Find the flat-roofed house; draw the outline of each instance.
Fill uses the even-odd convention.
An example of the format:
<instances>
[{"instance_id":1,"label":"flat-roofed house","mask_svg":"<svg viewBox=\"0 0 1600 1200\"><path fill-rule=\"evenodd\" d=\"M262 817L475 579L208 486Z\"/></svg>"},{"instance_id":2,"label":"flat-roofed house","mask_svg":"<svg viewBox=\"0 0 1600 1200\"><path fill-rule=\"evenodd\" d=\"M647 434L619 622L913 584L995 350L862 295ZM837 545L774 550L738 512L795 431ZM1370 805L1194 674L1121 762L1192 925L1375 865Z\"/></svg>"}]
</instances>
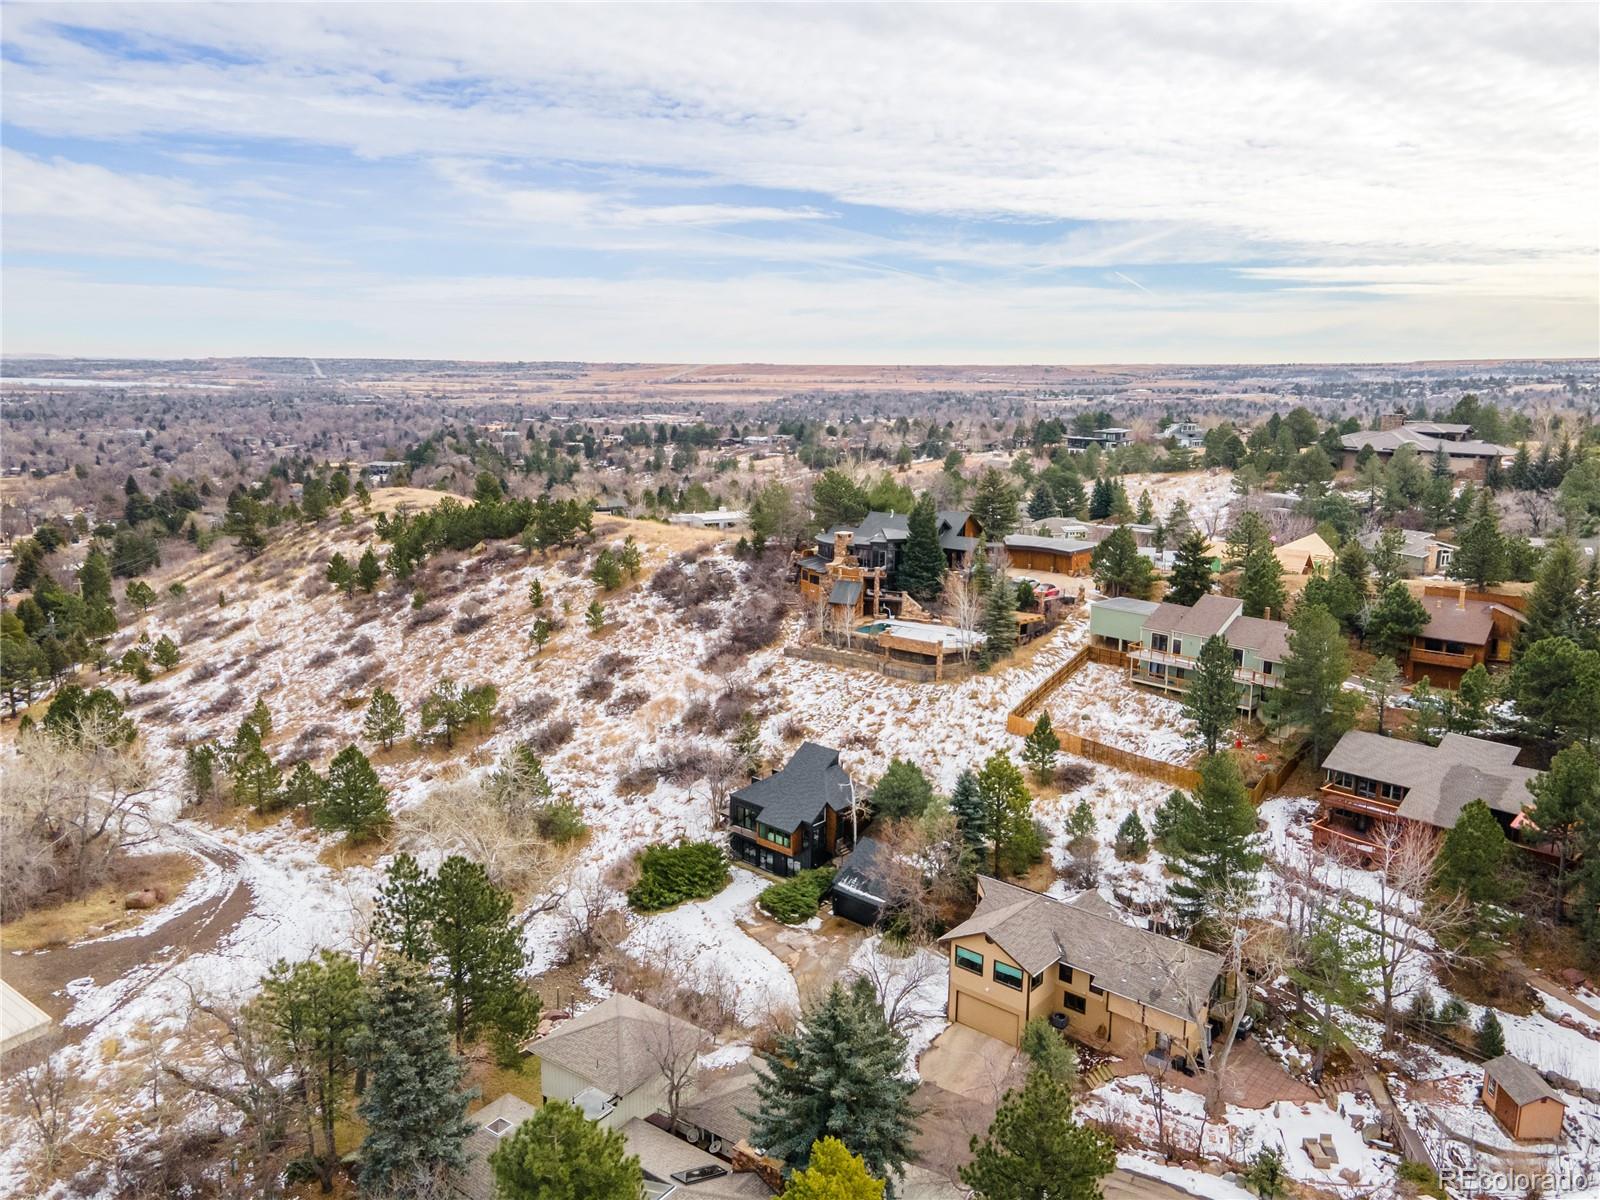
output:
<instances>
[{"instance_id":1,"label":"flat-roofed house","mask_svg":"<svg viewBox=\"0 0 1600 1200\"><path fill-rule=\"evenodd\" d=\"M1515 765L1520 747L1455 733L1446 735L1436 747L1360 731L1346 732L1322 763L1321 809L1312 827L1315 846L1348 849L1365 860L1375 853L1386 830L1409 821L1442 830L1452 829L1464 805L1481 798L1516 842L1513 823L1534 800L1529 785L1540 772Z\"/></svg>"},{"instance_id":2,"label":"flat-roofed house","mask_svg":"<svg viewBox=\"0 0 1600 1200\"><path fill-rule=\"evenodd\" d=\"M1004 546L1012 567L1023 570L1048 572L1066 575L1087 575L1091 569L1092 554L1100 539L1060 537L1031 534L1011 534L1004 539Z\"/></svg>"},{"instance_id":3,"label":"flat-roofed house","mask_svg":"<svg viewBox=\"0 0 1600 1200\"><path fill-rule=\"evenodd\" d=\"M1426 676L1433 685L1456 688L1463 674L1477 664L1509 664L1517 632L1526 619L1521 612L1497 601L1467 598L1464 586L1456 596L1426 595L1420 601L1428 613L1428 624L1411 639L1407 655L1406 677L1412 681Z\"/></svg>"},{"instance_id":4,"label":"flat-roofed house","mask_svg":"<svg viewBox=\"0 0 1600 1200\"><path fill-rule=\"evenodd\" d=\"M1555 1140L1561 1137L1566 1105L1559 1095L1532 1066L1506 1053L1484 1063L1484 1079L1481 1094L1483 1104L1512 1137L1521 1140Z\"/></svg>"},{"instance_id":5,"label":"flat-roofed house","mask_svg":"<svg viewBox=\"0 0 1600 1200\"><path fill-rule=\"evenodd\" d=\"M690 1064L712 1040L704 1030L631 997L617 993L591 1009L556 1026L531 1046L541 1065L541 1088L545 1099L569 1102L606 1128L619 1128L634 1117L648 1117L668 1107L663 1063Z\"/></svg>"},{"instance_id":6,"label":"flat-roofed house","mask_svg":"<svg viewBox=\"0 0 1600 1200\"><path fill-rule=\"evenodd\" d=\"M1144 622L1160 606L1157 602L1125 597L1117 597L1092 602L1090 606L1090 637L1093 644L1120 651L1142 641Z\"/></svg>"},{"instance_id":7,"label":"flat-roofed house","mask_svg":"<svg viewBox=\"0 0 1600 1200\"><path fill-rule=\"evenodd\" d=\"M974 914L940 938L949 950L948 1019L1017 1046L1027 1020L1054 1017L1077 1039L1125 1055L1155 1055L1193 1064L1210 1049L1209 1009L1219 983L1222 960L1217 954L1124 922L1115 908L1095 893L1087 892L1065 902L980 874Z\"/></svg>"}]
</instances>

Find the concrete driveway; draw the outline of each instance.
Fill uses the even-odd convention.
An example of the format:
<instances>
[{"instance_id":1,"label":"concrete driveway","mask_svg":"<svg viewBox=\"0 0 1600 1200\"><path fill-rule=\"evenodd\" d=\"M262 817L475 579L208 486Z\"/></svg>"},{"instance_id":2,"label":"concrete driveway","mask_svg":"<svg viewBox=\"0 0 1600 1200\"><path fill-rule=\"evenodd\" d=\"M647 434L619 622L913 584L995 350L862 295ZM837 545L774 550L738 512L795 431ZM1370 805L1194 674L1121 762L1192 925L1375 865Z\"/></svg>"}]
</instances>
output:
<instances>
[{"instance_id":1,"label":"concrete driveway","mask_svg":"<svg viewBox=\"0 0 1600 1200\"><path fill-rule=\"evenodd\" d=\"M1026 1063L1018 1051L1008 1044L963 1025L952 1024L936 1038L919 1060L918 1072L925 1082L961 1097L997 1106L1006 1089L1021 1087L1024 1080Z\"/></svg>"}]
</instances>

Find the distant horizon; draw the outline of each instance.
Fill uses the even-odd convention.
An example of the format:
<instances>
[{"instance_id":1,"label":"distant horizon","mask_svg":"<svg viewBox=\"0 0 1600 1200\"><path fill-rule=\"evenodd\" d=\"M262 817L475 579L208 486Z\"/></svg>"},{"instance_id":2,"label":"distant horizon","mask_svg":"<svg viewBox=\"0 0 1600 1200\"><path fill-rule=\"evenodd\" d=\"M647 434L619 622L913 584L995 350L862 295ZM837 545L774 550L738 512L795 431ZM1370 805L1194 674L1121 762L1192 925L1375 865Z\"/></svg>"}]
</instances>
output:
<instances>
[{"instance_id":1,"label":"distant horizon","mask_svg":"<svg viewBox=\"0 0 1600 1200\"><path fill-rule=\"evenodd\" d=\"M291 344L312 358L793 363L1364 363L1477 360L1509 342L1527 359L1577 359L1600 353L1600 75L1600 11L1591 5L1380 5L1312 10L1288 5L830 6L17 4L0 7L3 272L0 308L7 344L67 357L247 357L239 347Z\"/></svg>"}]
</instances>

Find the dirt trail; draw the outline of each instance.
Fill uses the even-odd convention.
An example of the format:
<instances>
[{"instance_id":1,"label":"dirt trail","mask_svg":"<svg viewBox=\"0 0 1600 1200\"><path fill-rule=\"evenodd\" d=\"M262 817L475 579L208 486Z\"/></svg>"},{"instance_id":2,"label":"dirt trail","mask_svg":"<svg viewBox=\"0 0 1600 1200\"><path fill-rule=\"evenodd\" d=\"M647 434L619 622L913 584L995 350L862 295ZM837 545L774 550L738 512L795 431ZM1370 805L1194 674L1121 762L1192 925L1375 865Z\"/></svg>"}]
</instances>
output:
<instances>
[{"instance_id":1,"label":"dirt trail","mask_svg":"<svg viewBox=\"0 0 1600 1200\"><path fill-rule=\"evenodd\" d=\"M61 1046L83 1041L100 1025L193 953L211 950L245 918L252 905L251 889L239 874L240 857L215 838L187 826L163 825L159 833L165 849L191 854L209 866L167 908L168 916L159 910L135 932L116 934L49 950L5 955L0 968L5 980L49 1013L56 1024L51 1036L30 1043L0 1062L0 1075L7 1075L40 1060ZM67 985L86 980L100 988L124 980L123 993L116 1003L93 1019L69 1025L59 1024L75 1005ZM207 893L196 901L191 892L199 887Z\"/></svg>"}]
</instances>

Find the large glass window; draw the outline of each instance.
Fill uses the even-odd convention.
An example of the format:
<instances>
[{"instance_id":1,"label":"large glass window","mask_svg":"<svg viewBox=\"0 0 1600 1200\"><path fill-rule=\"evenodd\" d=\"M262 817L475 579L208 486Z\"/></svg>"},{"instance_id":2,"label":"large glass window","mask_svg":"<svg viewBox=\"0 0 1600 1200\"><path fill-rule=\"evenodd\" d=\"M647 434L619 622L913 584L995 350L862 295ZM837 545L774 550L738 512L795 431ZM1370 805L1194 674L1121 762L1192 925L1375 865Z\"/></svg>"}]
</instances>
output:
<instances>
[{"instance_id":1,"label":"large glass window","mask_svg":"<svg viewBox=\"0 0 1600 1200\"><path fill-rule=\"evenodd\" d=\"M1013 966L999 961L994 961L992 968L993 979L998 983L1016 990L1022 990L1024 976L1021 970Z\"/></svg>"},{"instance_id":2,"label":"large glass window","mask_svg":"<svg viewBox=\"0 0 1600 1200\"><path fill-rule=\"evenodd\" d=\"M760 824L757 829L759 836L772 843L786 849L790 848L791 840L790 834L775 829L764 824Z\"/></svg>"},{"instance_id":3,"label":"large glass window","mask_svg":"<svg viewBox=\"0 0 1600 1200\"><path fill-rule=\"evenodd\" d=\"M955 962L957 966L981 976L983 972L984 959L982 955L964 947L957 946L955 950Z\"/></svg>"}]
</instances>

